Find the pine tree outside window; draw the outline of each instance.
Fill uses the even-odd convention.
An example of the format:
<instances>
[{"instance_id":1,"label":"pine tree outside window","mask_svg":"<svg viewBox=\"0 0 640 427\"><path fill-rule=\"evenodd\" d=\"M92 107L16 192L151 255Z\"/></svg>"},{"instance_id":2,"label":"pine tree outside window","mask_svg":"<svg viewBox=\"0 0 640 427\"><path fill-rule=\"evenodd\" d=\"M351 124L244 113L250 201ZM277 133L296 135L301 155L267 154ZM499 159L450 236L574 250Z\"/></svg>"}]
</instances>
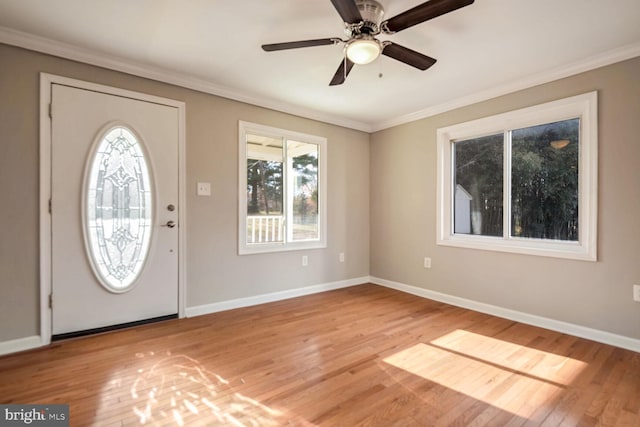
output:
<instances>
[{"instance_id":1,"label":"pine tree outside window","mask_svg":"<svg viewBox=\"0 0 640 427\"><path fill-rule=\"evenodd\" d=\"M239 129L240 175L239 213L239 253L245 254L326 247L326 142L325 138L240 121Z\"/></svg>"}]
</instances>

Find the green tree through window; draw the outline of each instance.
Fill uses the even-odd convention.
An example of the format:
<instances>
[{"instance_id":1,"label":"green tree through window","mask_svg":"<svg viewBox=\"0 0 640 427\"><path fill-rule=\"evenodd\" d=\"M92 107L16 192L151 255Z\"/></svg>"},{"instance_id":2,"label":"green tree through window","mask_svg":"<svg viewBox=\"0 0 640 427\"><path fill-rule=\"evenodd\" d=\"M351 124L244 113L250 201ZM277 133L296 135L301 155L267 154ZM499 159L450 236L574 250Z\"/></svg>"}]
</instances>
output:
<instances>
[{"instance_id":1,"label":"green tree through window","mask_svg":"<svg viewBox=\"0 0 640 427\"><path fill-rule=\"evenodd\" d=\"M578 177L579 143L579 119L573 119L564 121L541 125L512 131L511 208L511 236L545 239L578 241Z\"/></svg>"},{"instance_id":2,"label":"green tree through window","mask_svg":"<svg viewBox=\"0 0 640 427\"><path fill-rule=\"evenodd\" d=\"M510 171L511 185L511 236L520 237L560 240L578 240L578 184L579 118L513 130L506 135L510 138L511 167ZM471 195L469 218L458 216L455 221L471 222L470 235L503 236L504 143L505 133L492 135L455 142L455 184L460 186ZM456 227L456 233L462 227Z\"/></svg>"},{"instance_id":3,"label":"green tree through window","mask_svg":"<svg viewBox=\"0 0 640 427\"><path fill-rule=\"evenodd\" d=\"M240 121L240 174L239 179L240 185L239 250L241 254L322 247L326 247L326 209L325 205L326 189L326 139L319 137Z\"/></svg>"},{"instance_id":4,"label":"green tree through window","mask_svg":"<svg viewBox=\"0 0 640 427\"><path fill-rule=\"evenodd\" d=\"M597 91L519 109L439 128L437 132L438 179L437 186L437 244L448 246L593 261L597 260L597 236L598 196Z\"/></svg>"}]
</instances>

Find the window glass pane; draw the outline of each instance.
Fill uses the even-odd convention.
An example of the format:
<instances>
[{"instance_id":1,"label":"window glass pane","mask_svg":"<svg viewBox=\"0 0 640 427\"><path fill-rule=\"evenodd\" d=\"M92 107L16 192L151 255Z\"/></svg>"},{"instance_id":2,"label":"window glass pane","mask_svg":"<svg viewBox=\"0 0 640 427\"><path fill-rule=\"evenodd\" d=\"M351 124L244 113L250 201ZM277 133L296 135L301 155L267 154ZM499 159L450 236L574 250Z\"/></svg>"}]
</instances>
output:
<instances>
[{"instance_id":1,"label":"window glass pane","mask_svg":"<svg viewBox=\"0 0 640 427\"><path fill-rule=\"evenodd\" d=\"M108 131L100 141L92 158L85 188L85 233L87 237L87 247L94 270L99 280L107 289L117 292L123 292L132 286L142 270L150 247L152 216L151 178L146 159L139 142L132 132L123 127L117 127Z\"/></svg>"},{"instance_id":2,"label":"window glass pane","mask_svg":"<svg viewBox=\"0 0 640 427\"><path fill-rule=\"evenodd\" d=\"M455 175L454 190L454 234L472 234L490 236L503 236L503 133L454 142L454 167Z\"/></svg>"},{"instance_id":3,"label":"window glass pane","mask_svg":"<svg viewBox=\"0 0 640 427\"><path fill-rule=\"evenodd\" d=\"M287 141L287 153L290 164L289 174L290 186L291 211L292 215L291 222L292 231L291 236L292 240L319 240L318 211L318 145L295 141Z\"/></svg>"},{"instance_id":4,"label":"window glass pane","mask_svg":"<svg viewBox=\"0 0 640 427\"><path fill-rule=\"evenodd\" d=\"M326 138L239 121L239 178L240 186L239 209L238 254L262 253L326 247L326 172Z\"/></svg>"},{"instance_id":5,"label":"window glass pane","mask_svg":"<svg viewBox=\"0 0 640 427\"><path fill-rule=\"evenodd\" d=\"M511 205L512 215L511 220L512 236L519 237L578 241L578 184L579 118L564 121L512 130L512 176Z\"/></svg>"},{"instance_id":6,"label":"window glass pane","mask_svg":"<svg viewBox=\"0 0 640 427\"><path fill-rule=\"evenodd\" d=\"M283 143L282 138L275 138L257 135L247 134L247 218L247 229L246 236L248 244L278 242L284 242L283 191Z\"/></svg>"}]
</instances>

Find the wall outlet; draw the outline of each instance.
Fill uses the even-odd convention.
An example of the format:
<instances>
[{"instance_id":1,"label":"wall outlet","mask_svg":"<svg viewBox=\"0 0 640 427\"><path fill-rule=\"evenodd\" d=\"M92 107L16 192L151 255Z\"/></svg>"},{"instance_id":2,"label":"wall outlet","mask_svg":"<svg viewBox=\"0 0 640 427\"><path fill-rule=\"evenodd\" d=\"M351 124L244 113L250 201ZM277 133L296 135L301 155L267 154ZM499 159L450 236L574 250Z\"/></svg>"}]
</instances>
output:
<instances>
[{"instance_id":1,"label":"wall outlet","mask_svg":"<svg viewBox=\"0 0 640 427\"><path fill-rule=\"evenodd\" d=\"M197 185L197 195L200 196L210 196L211 194L211 184L208 182L198 182Z\"/></svg>"},{"instance_id":2,"label":"wall outlet","mask_svg":"<svg viewBox=\"0 0 640 427\"><path fill-rule=\"evenodd\" d=\"M431 258L427 257L425 257L424 260L424 268L429 269L431 268Z\"/></svg>"},{"instance_id":3,"label":"wall outlet","mask_svg":"<svg viewBox=\"0 0 640 427\"><path fill-rule=\"evenodd\" d=\"M344 261L345 263L345 255L344 253L340 253L339 256L339 262L343 263Z\"/></svg>"},{"instance_id":4,"label":"wall outlet","mask_svg":"<svg viewBox=\"0 0 640 427\"><path fill-rule=\"evenodd\" d=\"M302 266L308 266L308 257L307 255L303 255L302 258Z\"/></svg>"},{"instance_id":5,"label":"wall outlet","mask_svg":"<svg viewBox=\"0 0 640 427\"><path fill-rule=\"evenodd\" d=\"M634 286L633 284L633 300L637 302L640 302L640 285L635 284Z\"/></svg>"}]
</instances>

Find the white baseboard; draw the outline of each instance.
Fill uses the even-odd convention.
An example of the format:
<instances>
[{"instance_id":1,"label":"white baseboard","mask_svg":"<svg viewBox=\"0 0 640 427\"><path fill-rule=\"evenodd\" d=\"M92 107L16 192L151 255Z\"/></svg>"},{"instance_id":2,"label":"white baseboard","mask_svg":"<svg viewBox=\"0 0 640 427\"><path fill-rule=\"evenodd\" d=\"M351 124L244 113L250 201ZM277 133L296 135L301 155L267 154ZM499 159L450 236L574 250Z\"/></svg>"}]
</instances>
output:
<instances>
[{"instance_id":1,"label":"white baseboard","mask_svg":"<svg viewBox=\"0 0 640 427\"><path fill-rule=\"evenodd\" d=\"M187 317L191 317L239 308L288 299L342 288L368 283L370 278L366 276L357 278L294 289L242 298L191 307L187 307L185 313Z\"/></svg>"},{"instance_id":2,"label":"white baseboard","mask_svg":"<svg viewBox=\"0 0 640 427\"><path fill-rule=\"evenodd\" d=\"M507 319L575 336L626 349L640 353L640 340L578 325L504 308L438 292L376 277L365 276L357 278L266 294L186 308L186 316L191 317L271 302L343 288L367 283L371 283L425 298ZM31 336L8 341L0 342L0 356L7 354L41 347L43 343L40 336Z\"/></svg>"},{"instance_id":3,"label":"white baseboard","mask_svg":"<svg viewBox=\"0 0 640 427\"><path fill-rule=\"evenodd\" d=\"M640 353L640 340L578 325L543 317L471 300L434 291L405 284L375 277L370 277L370 282L379 285L429 299L464 308L538 327L547 329L606 344L626 349Z\"/></svg>"},{"instance_id":4,"label":"white baseboard","mask_svg":"<svg viewBox=\"0 0 640 427\"><path fill-rule=\"evenodd\" d=\"M35 348L42 346L43 344L40 336L31 336L7 341L0 342L0 356L3 355L18 352Z\"/></svg>"}]
</instances>

